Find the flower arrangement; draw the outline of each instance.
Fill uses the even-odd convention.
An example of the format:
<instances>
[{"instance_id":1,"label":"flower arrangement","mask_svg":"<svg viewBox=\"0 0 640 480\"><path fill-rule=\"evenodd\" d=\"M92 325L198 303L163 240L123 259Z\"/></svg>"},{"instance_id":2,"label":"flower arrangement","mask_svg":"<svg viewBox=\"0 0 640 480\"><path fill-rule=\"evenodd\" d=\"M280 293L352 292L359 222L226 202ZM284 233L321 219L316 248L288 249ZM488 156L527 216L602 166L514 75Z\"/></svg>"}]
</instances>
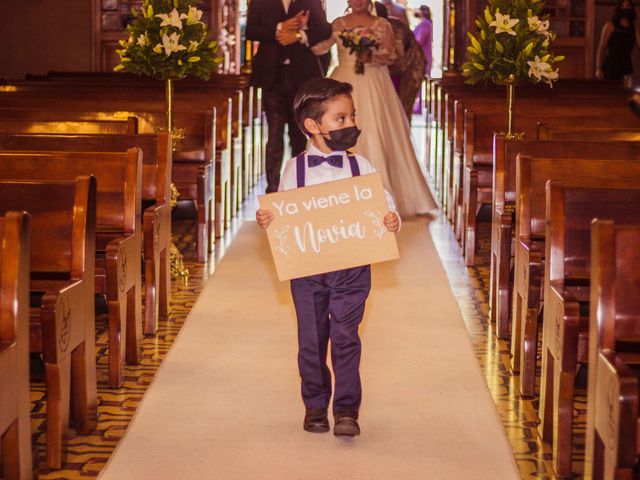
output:
<instances>
[{"instance_id":1,"label":"flower arrangement","mask_svg":"<svg viewBox=\"0 0 640 480\"><path fill-rule=\"evenodd\" d=\"M173 81L191 74L204 80L208 79L215 67L221 60L217 42L207 40L207 26L201 20L203 12L197 8L198 0L144 0L140 13L132 8L133 20L127 27L128 38L119 42L121 49L117 50L121 61L113 70L148 76L164 80L166 86L167 112L167 129L171 134L174 151L178 142L184 138L184 128L173 128ZM172 278L188 277L189 271L184 266L182 256L173 242L170 253ZM172 198L174 189L179 196L172 183Z\"/></svg>"},{"instance_id":2,"label":"flower arrangement","mask_svg":"<svg viewBox=\"0 0 640 480\"><path fill-rule=\"evenodd\" d=\"M489 0L488 5L475 22L478 29L477 35L468 34L471 43L467 49L466 60L462 67L462 73L472 84L488 80L498 84L516 83L521 81L544 82L552 86L559 76L556 64L565 58L561 56L554 56L549 49L556 36L549 28L549 18L541 14L544 4L542 0Z\"/></svg>"},{"instance_id":3,"label":"flower arrangement","mask_svg":"<svg viewBox=\"0 0 640 480\"><path fill-rule=\"evenodd\" d=\"M197 8L198 0L145 0L140 11L132 10L133 20L127 27L128 39L119 41L122 48L117 50L122 62L113 69L117 71L123 71L167 80L183 78L188 75L193 75L203 79L208 79L216 64L220 62L217 41L207 41L207 27L201 20L203 12Z\"/></svg>"},{"instance_id":4,"label":"flower arrangement","mask_svg":"<svg viewBox=\"0 0 640 480\"><path fill-rule=\"evenodd\" d=\"M347 28L340 32L339 37L341 39L343 46L349 50L351 54L356 54L357 57L355 67L355 74L364 74L364 63L361 59L361 57L373 52L373 50L378 48L380 44L375 34L370 28L364 27L359 27L355 28Z\"/></svg>"}]
</instances>

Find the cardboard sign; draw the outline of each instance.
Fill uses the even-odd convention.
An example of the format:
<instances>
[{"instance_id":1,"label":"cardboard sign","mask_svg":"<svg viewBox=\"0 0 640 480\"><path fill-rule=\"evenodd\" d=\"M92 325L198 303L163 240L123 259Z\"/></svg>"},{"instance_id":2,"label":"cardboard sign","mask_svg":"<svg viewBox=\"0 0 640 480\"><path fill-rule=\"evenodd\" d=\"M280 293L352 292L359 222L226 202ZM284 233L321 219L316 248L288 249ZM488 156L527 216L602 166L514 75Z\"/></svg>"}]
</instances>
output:
<instances>
[{"instance_id":1,"label":"cardboard sign","mask_svg":"<svg viewBox=\"0 0 640 480\"><path fill-rule=\"evenodd\" d=\"M399 258L395 234L387 230L382 221L389 210L386 200L380 173L375 173L282 192L272 193L259 197L260 208L271 210L274 214L274 220L267 230L268 238L279 279L284 280L323 273L395 259Z\"/></svg>"}]
</instances>

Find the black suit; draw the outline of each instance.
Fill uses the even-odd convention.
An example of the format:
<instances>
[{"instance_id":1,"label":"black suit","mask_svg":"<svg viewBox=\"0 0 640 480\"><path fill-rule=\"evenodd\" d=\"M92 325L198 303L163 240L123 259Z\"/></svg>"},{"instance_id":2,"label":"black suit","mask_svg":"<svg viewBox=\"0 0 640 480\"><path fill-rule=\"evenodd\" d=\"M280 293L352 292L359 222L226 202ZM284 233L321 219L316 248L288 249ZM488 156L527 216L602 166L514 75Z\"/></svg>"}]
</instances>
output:
<instances>
[{"instance_id":1,"label":"black suit","mask_svg":"<svg viewBox=\"0 0 640 480\"><path fill-rule=\"evenodd\" d=\"M293 113L293 100L298 89L306 80L326 75L326 58L318 58L308 47L301 43L283 46L276 41L277 25L303 11L309 11L309 22L305 31L310 47L330 37L332 33L332 27L328 22L319 0L291 0L289 11L285 12L282 0L250 0L246 32L247 39L259 42L259 47L252 64L251 84L263 88L263 99L269 130L266 154L267 192L277 191L284 148L283 136L285 123L289 125L289 134L292 152L294 156L303 151L306 145L306 139L296 123Z\"/></svg>"}]
</instances>

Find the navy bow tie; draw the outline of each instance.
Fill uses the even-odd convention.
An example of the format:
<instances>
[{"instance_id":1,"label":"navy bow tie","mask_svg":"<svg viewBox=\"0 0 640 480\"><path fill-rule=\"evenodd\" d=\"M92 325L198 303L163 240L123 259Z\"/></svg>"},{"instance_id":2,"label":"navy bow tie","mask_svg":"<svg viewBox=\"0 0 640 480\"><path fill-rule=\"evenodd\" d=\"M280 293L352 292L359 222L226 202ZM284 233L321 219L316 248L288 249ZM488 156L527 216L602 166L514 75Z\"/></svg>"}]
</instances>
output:
<instances>
[{"instance_id":1,"label":"navy bow tie","mask_svg":"<svg viewBox=\"0 0 640 480\"><path fill-rule=\"evenodd\" d=\"M331 155L327 157L316 155L308 155L308 159L309 167L315 167L320 165L324 162L334 167L342 168L343 164L343 159L342 155Z\"/></svg>"}]
</instances>

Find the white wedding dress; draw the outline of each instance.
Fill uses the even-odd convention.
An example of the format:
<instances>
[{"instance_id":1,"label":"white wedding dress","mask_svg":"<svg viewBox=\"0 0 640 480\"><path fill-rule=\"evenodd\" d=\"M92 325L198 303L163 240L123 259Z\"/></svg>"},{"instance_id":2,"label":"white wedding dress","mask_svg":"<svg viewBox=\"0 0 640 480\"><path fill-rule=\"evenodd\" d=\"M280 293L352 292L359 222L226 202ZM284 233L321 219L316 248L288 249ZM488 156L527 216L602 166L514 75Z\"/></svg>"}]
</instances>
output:
<instances>
[{"instance_id":1,"label":"white wedding dress","mask_svg":"<svg viewBox=\"0 0 640 480\"><path fill-rule=\"evenodd\" d=\"M354 151L368 159L375 168L382 174L384 185L393 195L400 215L404 218L436 211L437 205L432 198L421 170L418 164L410 136L410 126L399 98L394 88L388 72L387 66L395 61L396 53L392 26L384 19L378 17L370 28L378 38L380 46L373 50L373 57L371 63L365 63L364 74L355 74L356 56L351 54L342 44L339 34L347 27L342 17L333 21L333 34L331 38L314 46L313 51L317 54L326 53L334 43L337 43L339 63L330 76L336 80L349 83L353 86L353 96L356 112L356 123L362 131Z\"/></svg>"}]
</instances>

